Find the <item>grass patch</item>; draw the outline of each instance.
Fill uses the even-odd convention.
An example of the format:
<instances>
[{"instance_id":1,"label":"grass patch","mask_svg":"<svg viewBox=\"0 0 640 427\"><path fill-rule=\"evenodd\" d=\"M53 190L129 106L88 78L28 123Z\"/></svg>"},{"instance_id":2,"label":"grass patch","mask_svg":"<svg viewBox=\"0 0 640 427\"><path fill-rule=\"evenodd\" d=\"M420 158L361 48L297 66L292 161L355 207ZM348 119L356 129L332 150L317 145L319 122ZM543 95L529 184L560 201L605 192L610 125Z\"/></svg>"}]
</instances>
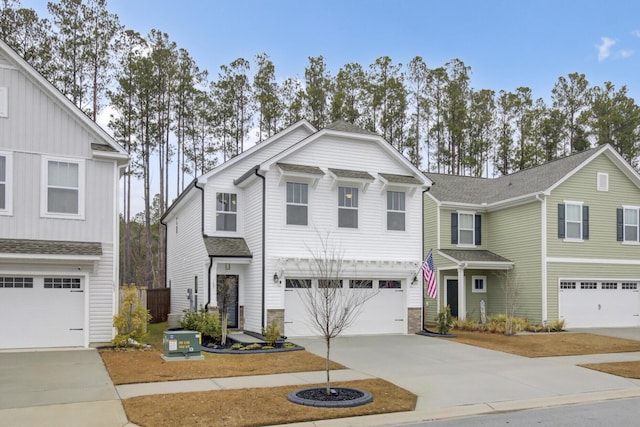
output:
<instances>
[{"instance_id":1,"label":"grass patch","mask_svg":"<svg viewBox=\"0 0 640 427\"><path fill-rule=\"evenodd\" d=\"M100 353L112 381L116 385L152 382L225 377L272 374L294 372L317 371L325 369L325 359L305 351L300 351L264 354L244 354L240 355L203 353L205 360L197 361L165 361L160 357L161 353L155 349L141 350L120 351L109 349L101 349ZM344 369L343 365L331 361L331 369Z\"/></svg>"},{"instance_id":2,"label":"grass patch","mask_svg":"<svg viewBox=\"0 0 640 427\"><path fill-rule=\"evenodd\" d=\"M631 340L584 333L547 333L521 334L513 336L507 336L500 334L455 330L451 332L457 337L451 339L457 342L527 357L543 357L609 353L632 352L640 351L640 341Z\"/></svg>"},{"instance_id":3,"label":"grass patch","mask_svg":"<svg viewBox=\"0 0 640 427\"><path fill-rule=\"evenodd\" d=\"M614 362L591 364L587 364L577 365L579 366L598 371L605 373L633 379L640 379L640 361L632 361L630 362Z\"/></svg>"},{"instance_id":4,"label":"grass patch","mask_svg":"<svg viewBox=\"0 0 640 427\"><path fill-rule=\"evenodd\" d=\"M317 408L299 405L289 402L286 396L292 391L314 385L211 391L133 397L122 402L130 422L143 426L207 425L212 426L259 426L367 415L414 410L417 397L413 394L382 379L370 379L357 381L337 382L333 385L359 388L371 392L374 397L373 403L353 408Z\"/></svg>"}]
</instances>

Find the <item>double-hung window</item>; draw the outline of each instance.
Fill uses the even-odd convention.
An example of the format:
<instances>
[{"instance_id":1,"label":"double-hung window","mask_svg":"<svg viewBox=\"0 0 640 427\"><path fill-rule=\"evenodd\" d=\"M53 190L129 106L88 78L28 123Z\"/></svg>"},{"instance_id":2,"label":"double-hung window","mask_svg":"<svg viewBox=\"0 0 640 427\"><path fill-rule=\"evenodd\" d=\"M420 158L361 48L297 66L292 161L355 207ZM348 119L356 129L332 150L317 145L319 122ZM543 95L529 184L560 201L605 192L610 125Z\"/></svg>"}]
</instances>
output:
<instances>
[{"instance_id":1,"label":"double-hung window","mask_svg":"<svg viewBox=\"0 0 640 427\"><path fill-rule=\"evenodd\" d=\"M293 182L287 182L286 208L287 224L292 225L308 225L308 184Z\"/></svg>"},{"instance_id":2,"label":"double-hung window","mask_svg":"<svg viewBox=\"0 0 640 427\"><path fill-rule=\"evenodd\" d=\"M468 212L460 211L451 213L451 243L464 246L478 246L482 244L482 216L473 212Z\"/></svg>"},{"instance_id":3,"label":"double-hung window","mask_svg":"<svg viewBox=\"0 0 640 427\"><path fill-rule=\"evenodd\" d=\"M84 186L83 182L84 176L84 162L80 161L72 161L59 159L43 158L43 178L44 184L42 206L43 216L82 218L84 215Z\"/></svg>"},{"instance_id":4,"label":"double-hung window","mask_svg":"<svg viewBox=\"0 0 640 427\"><path fill-rule=\"evenodd\" d=\"M221 231L236 231L237 223L237 195L234 193L216 193L216 230Z\"/></svg>"},{"instance_id":5,"label":"double-hung window","mask_svg":"<svg viewBox=\"0 0 640 427\"><path fill-rule=\"evenodd\" d=\"M12 179L11 164L12 157L10 153L0 152L0 215L11 215L11 203L12 199L11 192Z\"/></svg>"},{"instance_id":6,"label":"double-hung window","mask_svg":"<svg viewBox=\"0 0 640 427\"><path fill-rule=\"evenodd\" d=\"M338 187L338 226L342 228L358 228L358 189L351 187Z\"/></svg>"},{"instance_id":7,"label":"double-hung window","mask_svg":"<svg viewBox=\"0 0 640 427\"><path fill-rule=\"evenodd\" d=\"M640 207L626 206L619 210L618 219L618 238L617 240L625 242L636 243L640 242Z\"/></svg>"},{"instance_id":8,"label":"double-hung window","mask_svg":"<svg viewBox=\"0 0 640 427\"><path fill-rule=\"evenodd\" d=\"M580 202L573 202L567 201L558 205L558 237L570 240L587 240L589 237L589 208Z\"/></svg>"},{"instance_id":9,"label":"double-hung window","mask_svg":"<svg viewBox=\"0 0 640 427\"><path fill-rule=\"evenodd\" d=\"M405 231L405 192L391 191L387 191L387 230L394 230Z\"/></svg>"}]
</instances>

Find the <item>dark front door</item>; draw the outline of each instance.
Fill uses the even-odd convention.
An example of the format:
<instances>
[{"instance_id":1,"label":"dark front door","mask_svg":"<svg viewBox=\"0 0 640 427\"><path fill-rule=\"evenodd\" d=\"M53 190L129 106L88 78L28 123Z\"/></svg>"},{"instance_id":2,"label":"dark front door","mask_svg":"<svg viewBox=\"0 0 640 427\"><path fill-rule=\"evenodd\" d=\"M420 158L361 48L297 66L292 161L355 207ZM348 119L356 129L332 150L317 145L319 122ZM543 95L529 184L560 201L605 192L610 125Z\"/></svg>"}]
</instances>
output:
<instances>
[{"instance_id":1,"label":"dark front door","mask_svg":"<svg viewBox=\"0 0 640 427\"><path fill-rule=\"evenodd\" d=\"M458 279L446 279L447 293L447 303L450 307L452 317L458 317Z\"/></svg>"},{"instance_id":2,"label":"dark front door","mask_svg":"<svg viewBox=\"0 0 640 427\"><path fill-rule=\"evenodd\" d=\"M220 314L222 315L225 309L228 315L228 327L233 328L238 328L238 281L239 275L217 275L217 301Z\"/></svg>"}]
</instances>

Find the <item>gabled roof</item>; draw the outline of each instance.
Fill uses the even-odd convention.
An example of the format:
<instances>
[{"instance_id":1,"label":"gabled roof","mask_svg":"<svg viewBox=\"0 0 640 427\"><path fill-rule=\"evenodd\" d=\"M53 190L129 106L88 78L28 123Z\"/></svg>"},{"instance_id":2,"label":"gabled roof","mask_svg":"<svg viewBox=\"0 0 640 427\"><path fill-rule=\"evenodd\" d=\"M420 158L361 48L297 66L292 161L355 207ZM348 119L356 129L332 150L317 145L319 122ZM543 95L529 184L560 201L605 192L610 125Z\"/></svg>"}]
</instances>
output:
<instances>
[{"instance_id":1,"label":"gabled roof","mask_svg":"<svg viewBox=\"0 0 640 427\"><path fill-rule=\"evenodd\" d=\"M30 80L41 88L44 92L49 94L57 103L62 108L77 119L79 123L85 127L98 141L93 143L91 147L94 152L100 152L100 157L115 159L121 164L125 164L128 160L128 155L125 149L112 138L102 127L92 120L79 108L75 105L7 44L0 39L0 52L4 53L6 58L18 69L24 73Z\"/></svg>"},{"instance_id":2,"label":"gabled roof","mask_svg":"<svg viewBox=\"0 0 640 427\"><path fill-rule=\"evenodd\" d=\"M535 167L497 178L479 178L440 174L427 173L435 182L429 193L434 198L443 203L452 203L476 205L498 205L514 199L524 198L541 193L547 193L594 159L604 153L631 179L640 187L640 177L633 169L611 146L607 144L567 156Z\"/></svg>"},{"instance_id":3,"label":"gabled roof","mask_svg":"<svg viewBox=\"0 0 640 427\"><path fill-rule=\"evenodd\" d=\"M448 259L458 266L463 266L466 268L490 269L499 270L507 270L513 268L513 262L488 250L469 250L447 249L440 249L438 251L440 255Z\"/></svg>"}]
</instances>

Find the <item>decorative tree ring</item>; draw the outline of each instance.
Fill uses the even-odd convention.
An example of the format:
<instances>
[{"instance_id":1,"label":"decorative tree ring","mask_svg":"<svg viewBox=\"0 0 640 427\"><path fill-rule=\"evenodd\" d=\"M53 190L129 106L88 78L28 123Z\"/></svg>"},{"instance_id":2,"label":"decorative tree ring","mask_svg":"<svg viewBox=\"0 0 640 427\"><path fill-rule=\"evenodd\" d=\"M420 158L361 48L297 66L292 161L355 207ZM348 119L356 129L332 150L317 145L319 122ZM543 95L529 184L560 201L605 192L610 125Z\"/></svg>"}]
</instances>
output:
<instances>
[{"instance_id":1,"label":"decorative tree ring","mask_svg":"<svg viewBox=\"0 0 640 427\"><path fill-rule=\"evenodd\" d=\"M307 406L333 408L343 408L354 407L364 405L372 402L373 398L372 394L366 391L354 388L336 387L331 388L332 393L327 396L325 387L316 387L293 391L287 396L288 400L294 403Z\"/></svg>"}]
</instances>

